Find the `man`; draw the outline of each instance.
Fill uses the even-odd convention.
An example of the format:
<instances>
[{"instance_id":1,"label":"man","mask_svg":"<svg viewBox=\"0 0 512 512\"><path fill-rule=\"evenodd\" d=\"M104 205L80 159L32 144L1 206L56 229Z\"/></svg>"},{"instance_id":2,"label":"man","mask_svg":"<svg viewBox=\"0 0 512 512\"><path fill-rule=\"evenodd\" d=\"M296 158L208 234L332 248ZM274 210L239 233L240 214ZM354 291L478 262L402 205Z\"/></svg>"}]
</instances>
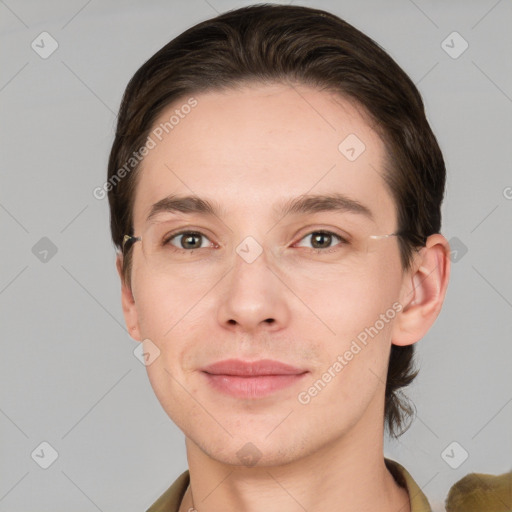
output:
<instances>
[{"instance_id":1,"label":"man","mask_svg":"<svg viewBox=\"0 0 512 512\"><path fill-rule=\"evenodd\" d=\"M405 468L383 456L384 427L395 437L405 430L412 409L396 392L414 380L413 347L432 326L442 307L450 274L449 244L439 231L446 173L442 155L425 117L422 100L412 81L380 47L352 26L329 13L305 7L256 5L226 13L189 29L159 51L137 71L125 91L109 163L109 196L113 241L120 250L116 264L121 279L123 312L132 337L143 344L149 380L164 410L185 435L188 468L149 511L320 511L329 510L430 511L429 502Z\"/></svg>"}]
</instances>

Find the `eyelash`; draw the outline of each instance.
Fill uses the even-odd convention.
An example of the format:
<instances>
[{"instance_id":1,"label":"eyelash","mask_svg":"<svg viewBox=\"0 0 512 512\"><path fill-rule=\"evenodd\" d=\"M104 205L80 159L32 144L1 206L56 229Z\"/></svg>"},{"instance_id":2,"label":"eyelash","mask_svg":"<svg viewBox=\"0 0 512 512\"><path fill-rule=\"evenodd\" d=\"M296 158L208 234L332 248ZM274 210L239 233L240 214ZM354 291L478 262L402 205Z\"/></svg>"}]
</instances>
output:
<instances>
[{"instance_id":1,"label":"eyelash","mask_svg":"<svg viewBox=\"0 0 512 512\"><path fill-rule=\"evenodd\" d=\"M194 249L185 249L177 247L168 243L173 239L183 235L192 235L204 237L209 240L207 236L200 232L196 231L181 231L176 233L171 234L164 238L162 245L170 245L173 251L181 253L190 253L196 250L202 249L204 248ZM347 239L338 234L331 231L321 229L311 231L302 237L297 243L314 234L321 234L335 237L340 241L340 245L349 245L350 243ZM308 248L310 252L313 252L317 254L322 254L335 252L337 246L329 247L322 249L312 248Z\"/></svg>"}]
</instances>

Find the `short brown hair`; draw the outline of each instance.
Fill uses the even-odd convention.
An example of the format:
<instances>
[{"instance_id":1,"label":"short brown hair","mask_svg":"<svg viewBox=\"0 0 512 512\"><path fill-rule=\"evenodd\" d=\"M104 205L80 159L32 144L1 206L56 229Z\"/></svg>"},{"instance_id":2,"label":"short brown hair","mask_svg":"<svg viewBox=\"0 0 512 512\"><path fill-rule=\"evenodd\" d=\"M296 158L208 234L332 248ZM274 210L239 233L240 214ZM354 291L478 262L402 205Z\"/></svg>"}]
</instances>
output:
<instances>
[{"instance_id":1,"label":"short brown hair","mask_svg":"<svg viewBox=\"0 0 512 512\"><path fill-rule=\"evenodd\" d=\"M446 174L442 153L427 121L421 96L413 82L391 57L373 40L342 19L328 12L308 7L268 4L256 4L227 12L193 26L168 43L140 67L128 84L121 102L115 136L108 164L108 180L111 184L116 174L145 143L154 122L168 105L191 94L237 87L247 83L296 83L334 92L361 107L385 145L386 153L383 178L396 204L401 263L403 271L410 268L414 251L423 246L428 236L439 232L441 225L441 205L444 194ZM390 434L396 438L410 426L413 409L400 391L416 377L418 371L413 369L414 345L402 346L391 345L385 396L385 421ZM118 250L122 249L123 235L133 233L133 208L139 163L126 176L109 188L110 220L112 239ZM124 281L129 285L131 278L131 251L127 250L123 262Z\"/></svg>"}]
</instances>

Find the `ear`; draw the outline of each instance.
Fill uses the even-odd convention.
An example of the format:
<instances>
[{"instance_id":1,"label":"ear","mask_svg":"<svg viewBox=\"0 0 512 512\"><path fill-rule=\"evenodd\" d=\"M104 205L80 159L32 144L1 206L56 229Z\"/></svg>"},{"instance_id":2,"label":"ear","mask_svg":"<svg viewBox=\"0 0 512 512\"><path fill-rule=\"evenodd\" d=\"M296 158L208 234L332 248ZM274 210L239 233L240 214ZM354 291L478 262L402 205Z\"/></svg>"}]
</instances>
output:
<instances>
[{"instance_id":1,"label":"ear","mask_svg":"<svg viewBox=\"0 0 512 512\"><path fill-rule=\"evenodd\" d=\"M137 309L135 303L130 284L125 282L122 271L123 265L123 257L121 253L118 253L116 259L116 266L121 282L121 291L122 307L126 325L130 335L135 341L141 341L142 338L140 334Z\"/></svg>"},{"instance_id":2,"label":"ear","mask_svg":"<svg viewBox=\"0 0 512 512\"><path fill-rule=\"evenodd\" d=\"M410 270L405 274L400 294L400 302L404 308L397 316L393 327L392 338L392 343L401 346L413 344L423 338L435 321L439 314L445 297L450 275L450 249L449 244L445 237L440 234L435 234L428 237L425 245L418 253Z\"/></svg>"}]
</instances>

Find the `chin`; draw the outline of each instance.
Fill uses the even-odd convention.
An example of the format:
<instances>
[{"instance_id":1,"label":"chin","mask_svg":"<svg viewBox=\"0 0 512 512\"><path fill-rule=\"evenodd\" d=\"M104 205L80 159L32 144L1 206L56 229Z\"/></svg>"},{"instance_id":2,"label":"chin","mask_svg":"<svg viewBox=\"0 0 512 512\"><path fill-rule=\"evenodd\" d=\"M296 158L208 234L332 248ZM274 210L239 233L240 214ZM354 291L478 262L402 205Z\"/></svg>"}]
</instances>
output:
<instances>
[{"instance_id":1,"label":"chin","mask_svg":"<svg viewBox=\"0 0 512 512\"><path fill-rule=\"evenodd\" d=\"M284 430L278 436L277 429L268 436L270 430L266 428L258 432L238 432L232 437L220 434L214 438L204 438L204 431L202 431L199 438L193 436L189 438L201 451L217 462L241 468L266 467L278 466L291 463L302 458L315 451L316 446L308 446L304 440L291 438L290 429Z\"/></svg>"}]
</instances>

